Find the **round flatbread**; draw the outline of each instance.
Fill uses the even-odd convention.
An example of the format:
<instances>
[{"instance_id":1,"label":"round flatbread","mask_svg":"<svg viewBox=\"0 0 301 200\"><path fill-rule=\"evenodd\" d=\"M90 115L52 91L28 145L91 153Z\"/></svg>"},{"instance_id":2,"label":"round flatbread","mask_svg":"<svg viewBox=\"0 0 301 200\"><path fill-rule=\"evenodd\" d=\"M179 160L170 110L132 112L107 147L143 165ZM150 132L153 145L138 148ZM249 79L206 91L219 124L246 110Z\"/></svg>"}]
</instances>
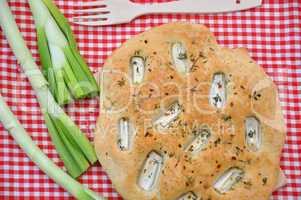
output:
<instances>
[{"instance_id":1,"label":"round flatbread","mask_svg":"<svg viewBox=\"0 0 301 200\"><path fill-rule=\"evenodd\" d=\"M261 67L252 60L245 49L230 49L219 46L210 31L205 26L180 23L172 23L155 28L138 35L124 43L106 62L100 74L101 93L100 104L100 114L95 135L95 147L100 162L112 181L114 186L124 199L133 200L154 199L158 200L197 199L210 200L220 199L259 200L268 199L277 184L279 173L279 163L281 151L285 138L285 125L278 98L276 87Z\"/></svg>"}]
</instances>

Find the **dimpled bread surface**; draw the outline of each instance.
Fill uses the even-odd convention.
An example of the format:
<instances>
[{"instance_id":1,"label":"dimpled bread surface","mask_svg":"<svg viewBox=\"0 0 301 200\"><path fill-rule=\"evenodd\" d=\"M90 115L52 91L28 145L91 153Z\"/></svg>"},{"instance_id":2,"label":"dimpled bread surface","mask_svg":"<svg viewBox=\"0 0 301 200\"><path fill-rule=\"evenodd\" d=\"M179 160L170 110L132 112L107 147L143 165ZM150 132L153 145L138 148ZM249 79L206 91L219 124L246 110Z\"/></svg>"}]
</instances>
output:
<instances>
[{"instance_id":1,"label":"dimpled bread surface","mask_svg":"<svg viewBox=\"0 0 301 200\"><path fill-rule=\"evenodd\" d=\"M115 188L125 200L175 200L179 199L228 200L265 200L269 198L278 181L280 157L285 138L285 125L280 106L276 87L270 78L265 74L264 70L251 59L246 49L230 49L219 46L209 29L201 25L181 23L171 23L154 28L138 35L127 41L108 58L100 74L101 93L100 102L100 113L95 134L95 149L101 165L108 174ZM223 74L225 78L226 99L223 108L218 108L210 104L210 89L215 74ZM157 176L150 189L143 188L139 182L141 176L145 173L144 166L151 152L156 152L162 159L155 172ZM257 150L250 150L246 144L246 132L245 121L248 116L258 120L260 127L261 142ZM219 192L214 186L217 180L229 170L235 168L240 169L243 173L242 177L236 180L229 190L223 193ZM181 107L181 113L166 127L160 130L154 125L156 119L166 112L174 102L178 102ZM185 58L189 69L187 73L180 72L176 68L172 53L172 45L179 42L184 45L186 50ZM207 142L199 152L192 154L187 148L200 128L206 129L211 134ZM143 81L139 83L133 83L133 72L131 66L133 55L144 59L144 74ZM121 119L128 119L130 136L128 149L120 148L119 127ZM194 195L187 197L181 198L189 193Z\"/></svg>"}]
</instances>

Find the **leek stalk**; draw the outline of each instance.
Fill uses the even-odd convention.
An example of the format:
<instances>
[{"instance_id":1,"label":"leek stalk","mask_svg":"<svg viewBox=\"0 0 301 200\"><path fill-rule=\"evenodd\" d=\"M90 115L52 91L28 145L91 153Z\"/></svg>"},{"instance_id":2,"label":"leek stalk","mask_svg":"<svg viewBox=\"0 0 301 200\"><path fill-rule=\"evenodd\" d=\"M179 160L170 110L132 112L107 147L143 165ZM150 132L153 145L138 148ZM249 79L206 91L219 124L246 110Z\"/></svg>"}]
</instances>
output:
<instances>
[{"instance_id":1,"label":"leek stalk","mask_svg":"<svg viewBox=\"0 0 301 200\"><path fill-rule=\"evenodd\" d=\"M96 96L99 90L96 82L93 76L84 60L80 55L71 29L65 17L51 0L29 0L30 7L35 21L37 33L39 52L44 75L47 79L50 85L50 89L56 100L60 105L67 104L72 101L73 98L77 99L87 97Z\"/></svg>"},{"instance_id":2,"label":"leek stalk","mask_svg":"<svg viewBox=\"0 0 301 200\"><path fill-rule=\"evenodd\" d=\"M84 186L72 178L51 161L31 139L17 119L10 110L0 93L0 121L3 125L10 133L16 142L24 151L31 160L44 172L57 183L60 185L71 194L78 199L83 200L104 200L104 198L100 197L95 193Z\"/></svg>"},{"instance_id":3,"label":"leek stalk","mask_svg":"<svg viewBox=\"0 0 301 200\"><path fill-rule=\"evenodd\" d=\"M0 23L3 32L6 36L11 47L25 74L28 78L35 92L42 111L44 115L47 127L51 138L67 170L72 177L78 177L87 170L90 165L97 161L97 158L93 147L90 143L88 139L80 130L57 103L51 93L48 87L48 84L43 75L36 64L19 31L16 23L6 1L7 0L0 0Z\"/></svg>"}]
</instances>

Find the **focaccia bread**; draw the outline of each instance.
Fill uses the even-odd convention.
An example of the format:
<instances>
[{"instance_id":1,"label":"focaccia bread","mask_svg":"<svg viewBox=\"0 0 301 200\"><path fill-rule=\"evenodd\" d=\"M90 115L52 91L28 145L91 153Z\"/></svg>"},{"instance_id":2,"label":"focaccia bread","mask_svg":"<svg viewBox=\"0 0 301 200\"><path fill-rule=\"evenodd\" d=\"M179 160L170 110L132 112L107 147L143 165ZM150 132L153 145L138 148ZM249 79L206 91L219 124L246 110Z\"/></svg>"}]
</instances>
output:
<instances>
[{"instance_id":1,"label":"focaccia bread","mask_svg":"<svg viewBox=\"0 0 301 200\"><path fill-rule=\"evenodd\" d=\"M190 199L215 200L267 200L278 183L280 155L285 138L285 125L278 98L277 88L261 67L252 60L245 49L230 49L219 46L210 31L205 26L180 23L172 23L149 30L125 42L106 62L100 74L101 95L100 100L100 114L95 135L95 147L100 162L112 181L114 186L124 199L133 200L186 200Z\"/></svg>"}]
</instances>

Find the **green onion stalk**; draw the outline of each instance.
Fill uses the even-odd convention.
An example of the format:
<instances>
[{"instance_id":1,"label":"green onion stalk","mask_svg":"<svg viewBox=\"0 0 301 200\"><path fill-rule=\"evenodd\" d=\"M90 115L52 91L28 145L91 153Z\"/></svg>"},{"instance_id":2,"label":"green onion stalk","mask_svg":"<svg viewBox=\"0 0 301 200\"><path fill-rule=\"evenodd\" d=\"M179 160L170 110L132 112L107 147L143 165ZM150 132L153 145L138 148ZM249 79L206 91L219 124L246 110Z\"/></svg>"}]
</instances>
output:
<instances>
[{"instance_id":1,"label":"green onion stalk","mask_svg":"<svg viewBox=\"0 0 301 200\"><path fill-rule=\"evenodd\" d=\"M63 160L65 167L70 175L75 178L79 176L87 170L91 164L95 163L97 159L94 148L88 139L68 116L55 100L48 87L48 83L36 64L20 33L16 23L7 3L6 0L0 0L0 23L3 33L6 35L8 42L21 66L25 74L28 78L35 92L43 114L51 138L61 159Z\"/></svg>"},{"instance_id":2,"label":"green onion stalk","mask_svg":"<svg viewBox=\"0 0 301 200\"><path fill-rule=\"evenodd\" d=\"M78 182L67 174L50 160L32 140L30 136L26 132L25 130L10 110L6 103L0 94L0 121L3 125L10 133L14 139L24 151L31 160L44 172L57 183L60 185L76 198L82 200L104 200L104 198L100 197L94 192L90 190Z\"/></svg>"},{"instance_id":3,"label":"green onion stalk","mask_svg":"<svg viewBox=\"0 0 301 200\"><path fill-rule=\"evenodd\" d=\"M39 53L44 75L47 79L49 83L50 89L57 102L61 105L70 103L74 98L77 99L97 96L99 89L94 77L83 58L81 56L79 52L71 29L65 17L51 0L29 0L30 7L35 21L37 33Z\"/></svg>"}]
</instances>

